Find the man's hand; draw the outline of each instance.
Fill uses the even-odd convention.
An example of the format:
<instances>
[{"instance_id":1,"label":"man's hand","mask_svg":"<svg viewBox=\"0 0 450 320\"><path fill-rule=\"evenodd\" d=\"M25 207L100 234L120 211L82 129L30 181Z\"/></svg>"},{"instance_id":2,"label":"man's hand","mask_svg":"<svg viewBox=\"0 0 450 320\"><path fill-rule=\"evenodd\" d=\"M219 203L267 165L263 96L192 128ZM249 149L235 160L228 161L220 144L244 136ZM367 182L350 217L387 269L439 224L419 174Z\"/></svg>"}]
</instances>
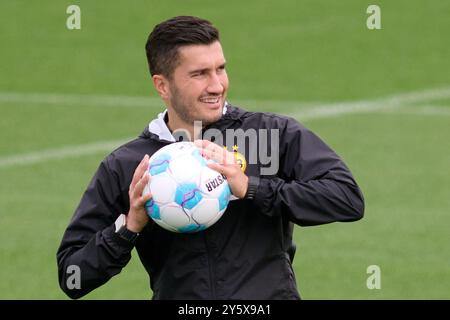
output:
<instances>
[{"instance_id":1,"label":"man's hand","mask_svg":"<svg viewBox=\"0 0 450 320\"><path fill-rule=\"evenodd\" d=\"M208 167L226 176L233 195L241 199L245 197L248 186L248 177L242 172L240 167L235 158L233 153L226 150L222 147L214 143L207 140L196 140L195 143L203 157L216 161L218 163L208 163Z\"/></svg>"},{"instance_id":2,"label":"man's hand","mask_svg":"<svg viewBox=\"0 0 450 320\"><path fill-rule=\"evenodd\" d=\"M142 193L150 178L148 171L149 163L149 156L146 154L136 169L134 173L132 181L129 188L129 192L130 208L129 212L127 216L127 229L133 232L140 233L147 223L148 223L149 219L148 215L144 207L145 203L150 200L153 196L149 193L142 197Z\"/></svg>"}]
</instances>

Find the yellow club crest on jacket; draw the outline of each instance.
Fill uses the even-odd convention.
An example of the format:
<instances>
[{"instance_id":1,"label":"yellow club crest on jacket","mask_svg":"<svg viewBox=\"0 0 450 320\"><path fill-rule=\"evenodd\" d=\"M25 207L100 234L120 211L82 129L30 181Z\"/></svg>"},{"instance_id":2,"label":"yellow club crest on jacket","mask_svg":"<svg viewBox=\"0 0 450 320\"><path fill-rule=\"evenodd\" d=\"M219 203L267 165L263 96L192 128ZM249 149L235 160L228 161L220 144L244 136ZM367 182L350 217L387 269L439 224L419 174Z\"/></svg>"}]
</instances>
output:
<instances>
[{"instance_id":1,"label":"yellow club crest on jacket","mask_svg":"<svg viewBox=\"0 0 450 320\"><path fill-rule=\"evenodd\" d=\"M247 162L245 158L242 154L237 151L239 147L236 145L235 145L231 148L233 149L233 153L237 163L239 164L242 171L243 172L245 172L247 166ZM227 148L228 147L224 146L224 149L227 150Z\"/></svg>"}]
</instances>

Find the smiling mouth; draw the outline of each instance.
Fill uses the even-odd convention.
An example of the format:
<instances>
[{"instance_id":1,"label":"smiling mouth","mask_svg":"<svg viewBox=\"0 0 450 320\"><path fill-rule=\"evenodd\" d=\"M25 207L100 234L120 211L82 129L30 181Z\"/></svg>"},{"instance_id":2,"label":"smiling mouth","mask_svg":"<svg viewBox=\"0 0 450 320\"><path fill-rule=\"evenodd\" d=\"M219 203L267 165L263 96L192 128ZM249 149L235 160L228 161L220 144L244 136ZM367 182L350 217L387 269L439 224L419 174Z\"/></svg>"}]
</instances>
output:
<instances>
[{"instance_id":1,"label":"smiling mouth","mask_svg":"<svg viewBox=\"0 0 450 320\"><path fill-rule=\"evenodd\" d=\"M201 97L200 102L211 105L215 105L219 103L221 100L221 96L216 96L218 97L208 97L202 98Z\"/></svg>"}]
</instances>

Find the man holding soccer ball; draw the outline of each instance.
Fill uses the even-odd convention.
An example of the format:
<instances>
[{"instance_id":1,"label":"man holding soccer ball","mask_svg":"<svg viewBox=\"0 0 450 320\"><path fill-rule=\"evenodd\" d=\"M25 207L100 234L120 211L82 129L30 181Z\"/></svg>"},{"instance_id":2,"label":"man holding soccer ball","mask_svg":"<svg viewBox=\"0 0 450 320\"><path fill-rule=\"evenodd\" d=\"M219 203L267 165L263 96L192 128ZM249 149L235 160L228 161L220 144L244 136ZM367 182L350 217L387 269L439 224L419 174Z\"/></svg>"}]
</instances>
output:
<instances>
[{"instance_id":1,"label":"man holding soccer ball","mask_svg":"<svg viewBox=\"0 0 450 320\"><path fill-rule=\"evenodd\" d=\"M78 298L100 286L122 270L131 258L131 251L135 246L149 277L154 299L300 299L291 263L295 254L295 245L292 240L294 224L309 226L341 221L354 221L362 218L364 210L363 196L349 170L339 157L317 136L293 119L278 115L246 111L227 102L228 79L218 31L210 22L196 17L180 16L163 22L156 26L148 38L146 52L153 83L167 109L151 122L138 138L118 148L103 160L82 198L65 233L57 254L60 286L69 297ZM164 229L150 219L145 207L152 198L152 194L143 192L149 181L149 157L163 147L177 141L180 132L194 142L202 156L210 160L208 166L225 176L232 193L232 199L222 217L210 228L194 233L175 233ZM76 287L68 285L69 266L79 266L82 282ZM274 170L267 170L272 165L259 156L263 148L276 165ZM243 144L250 132L257 132L255 143ZM237 158L237 148L245 154Z\"/></svg>"}]
</instances>

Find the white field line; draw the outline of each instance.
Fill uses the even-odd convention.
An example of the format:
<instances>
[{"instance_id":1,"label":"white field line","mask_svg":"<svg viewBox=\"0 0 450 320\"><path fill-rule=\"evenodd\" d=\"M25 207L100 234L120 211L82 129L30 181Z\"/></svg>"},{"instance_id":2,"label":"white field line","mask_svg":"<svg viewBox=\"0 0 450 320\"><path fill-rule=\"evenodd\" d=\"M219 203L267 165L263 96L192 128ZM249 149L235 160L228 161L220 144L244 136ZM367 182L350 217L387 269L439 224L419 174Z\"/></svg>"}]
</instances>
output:
<instances>
[{"instance_id":1,"label":"white field line","mask_svg":"<svg viewBox=\"0 0 450 320\"><path fill-rule=\"evenodd\" d=\"M26 104L51 105L64 107L65 106L115 107L145 107L158 106L163 107L163 101L157 97L110 95L95 95L73 94L43 93L30 93L8 92L0 92L0 103L17 104ZM233 102L244 107L248 105L256 107L260 106L267 108L281 106L286 108L303 107L313 107L318 103L307 103L296 101L286 101L266 100L262 101L252 100L241 100L235 101L233 98Z\"/></svg>"},{"instance_id":2,"label":"white field line","mask_svg":"<svg viewBox=\"0 0 450 320\"><path fill-rule=\"evenodd\" d=\"M327 117L334 117L346 114L363 112L388 111L410 104L433 101L450 97L450 88L442 88L395 95L380 99L317 105L313 107L288 114L288 115L303 120ZM157 105L155 98L114 96L103 96L99 95L93 96L80 95L28 94L6 93L0 92L0 102L55 104L60 105L70 105L113 106L124 106L128 107ZM5 168L20 165L32 164L54 159L58 159L93 154L112 150L128 140L116 140L114 141L104 141L81 145L70 146L2 157L0 157L0 168ZM278 107L297 104L297 106L306 105L299 102L265 101L264 105L273 104ZM437 108L427 107L418 112L440 114L448 112ZM246 101L256 105L258 101Z\"/></svg>"},{"instance_id":3,"label":"white field line","mask_svg":"<svg viewBox=\"0 0 450 320\"><path fill-rule=\"evenodd\" d=\"M302 108L297 112L289 113L294 116L303 115L314 118L331 115L335 115L348 113L370 111L390 107L394 107L409 103L426 102L450 97L450 87L431 89L398 94L376 99L372 99L348 102L330 103L304 102L297 101L257 100L232 100L236 105L244 107L250 105L254 107L258 106L277 109L289 109ZM99 95L36 93L0 92L0 103L27 104L25 103L47 105L70 106L76 105L106 107L114 106L119 107L137 107L164 106L162 101L159 97Z\"/></svg>"},{"instance_id":4,"label":"white field line","mask_svg":"<svg viewBox=\"0 0 450 320\"><path fill-rule=\"evenodd\" d=\"M418 114L427 115L431 115L436 116L434 115L445 116L450 116L450 107L441 107L429 106L425 106L427 107L423 107L417 110Z\"/></svg>"},{"instance_id":5,"label":"white field line","mask_svg":"<svg viewBox=\"0 0 450 320\"><path fill-rule=\"evenodd\" d=\"M388 109L384 110L380 110L381 112L390 113L409 115L413 115L436 116L450 116L450 106L439 106L439 107L427 105L418 105L416 106L407 108L405 107L400 108L402 109L390 110Z\"/></svg>"},{"instance_id":6,"label":"white field line","mask_svg":"<svg viewBox=\"0 0 450 320\"><path fill-rule=\"evenodd\" d=\"M372 112L380 110L391 110L408 105L424 102L429 102L450 97L450 88L442 88L440 89L436 89L406 93L390 96L383 98L371 100L366 100L353 102L331 103L333 104L317 105L316 107L305 110L301 110L290 115L301 120L301 121L326 117L334 117L351 113L355 113Z\"/></svg>"},{"instance_id":7,"label":"white field line","mask_svg":"<svg viewBox=\"0 0 450 320\"><path fill-rule=\"evenodd\" d=\"M126 140L105 141L94 143L80 145L68 146L60 148L50 149L46 149L39 151L3 157L0 158L0 168L4 168L21 165L28 165L43 162L48 160L61 159L93 154L100 152L109 152L113 150L130 139Z\"/></svg>"},{"instance_id":8,"label":"white field line","mask_svg":"<svg viewBox=\"0 0 450 320\"><path fill-rule=\"evenodd\" d=\"M0 103L31 104L65 106L72 106L76 105L81 106L110 107L116 106L121 107L141 107L158 106L162 105L162 100L158 98L154 97L124 96L102 95L64 94L42 93L28 93L6 92L0 92Z\"/></svg>"}]
</instances>

